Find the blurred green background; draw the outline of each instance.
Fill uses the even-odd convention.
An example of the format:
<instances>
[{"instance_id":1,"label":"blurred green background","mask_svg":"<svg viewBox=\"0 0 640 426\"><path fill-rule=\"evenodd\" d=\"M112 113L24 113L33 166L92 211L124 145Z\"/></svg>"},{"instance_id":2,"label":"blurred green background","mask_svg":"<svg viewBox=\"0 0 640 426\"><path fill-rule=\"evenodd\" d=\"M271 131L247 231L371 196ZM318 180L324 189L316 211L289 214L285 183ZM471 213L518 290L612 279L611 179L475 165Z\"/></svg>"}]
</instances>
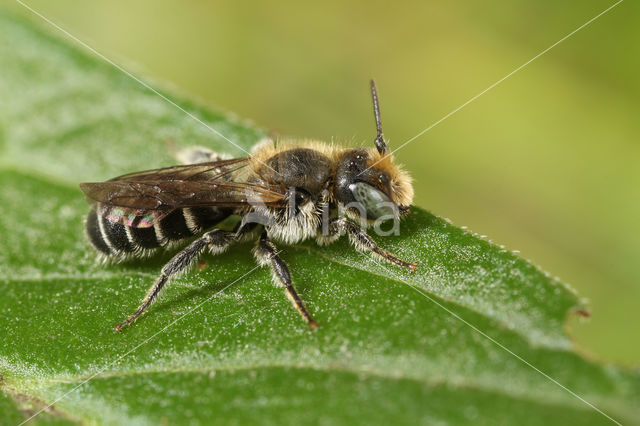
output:
<instances>
[{"instance_id":1,"label":"blurred green background","mask_svg":"<svg viewBox=\"0 0 640 426\"><path fill-rule=\"evenodd\" d=\"M420 2L332 1L305 3L295 1L269 2L48 1L28 0L30 6L134 73L152 77L208 105L232 111L282 135L371 144L375 133L367 81L375 76L381 97L385 133L392 147L397 147L509 73L614 3L610 1L557 2L551 1ZM640 360L640 270L636 264L640 251L640 103L640 5L627 0L396 153L415 178L417 204L508 247L564 280L590 301L591 320L572 318L567 327L581 349L597 358L637 365ZM16 12L40 20L17 3L4 2ZM149 141L150 146L163 146L163 141Z\"/></svg>"}]
</instances>

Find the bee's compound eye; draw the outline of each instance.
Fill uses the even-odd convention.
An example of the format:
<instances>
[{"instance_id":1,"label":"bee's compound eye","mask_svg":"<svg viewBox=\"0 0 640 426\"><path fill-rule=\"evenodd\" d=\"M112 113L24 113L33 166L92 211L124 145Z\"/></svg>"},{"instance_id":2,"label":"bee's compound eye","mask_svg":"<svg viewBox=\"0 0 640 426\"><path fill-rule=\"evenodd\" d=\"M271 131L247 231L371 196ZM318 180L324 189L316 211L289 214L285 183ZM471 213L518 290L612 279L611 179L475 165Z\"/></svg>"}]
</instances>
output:
<instances>
[{"instance_id":1,"label":"bee's compound eye","mask_svg":"<svg viewBox=\"0 0 640 426\"><path fill-rule=\"evenodd\" d=\"M367 218L370 219L376 219L385 216L391 218L396 217L398 213L398 208L385 193L366 183L362 182L359 182L349 185L349 188L357 202L366 210Z\"/></svg>"}]
</instances>

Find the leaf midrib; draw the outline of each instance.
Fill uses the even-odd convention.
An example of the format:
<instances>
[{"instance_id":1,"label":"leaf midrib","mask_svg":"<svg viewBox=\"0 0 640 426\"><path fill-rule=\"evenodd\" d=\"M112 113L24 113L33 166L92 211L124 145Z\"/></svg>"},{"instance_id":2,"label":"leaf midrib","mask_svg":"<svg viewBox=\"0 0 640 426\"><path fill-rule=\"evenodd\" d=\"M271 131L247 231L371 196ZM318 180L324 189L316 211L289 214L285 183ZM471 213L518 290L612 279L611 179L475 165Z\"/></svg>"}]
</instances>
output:
<instances>
[{"instance_id":1,"label":"leaf midrib","mask_svg":"<svg viewBox=\"0 0 640 426\"><path fill-rule=\"evenodd\" d=\"M313 365L302 363L266 363L264 364L212 366L202 366L187 368L153 368L138 370L111 371L94 375L69 376L49 379L42 381L20 379L15 381L18 386L13 386L11 378L5 378L3 386L7 391L29 395L29 393L45 398L47 389L59 385L84 385L87 381L143 375L192 373L207 374L221 372L235 372L277 369L291 369L301 371L307 370L326 373L337 373L353 375L360 378L364 377L396 381L410 381L434 389L448 386L456 388L496 394L509 398L531 403L578 409L588 412L593 410L577 399L567 397L558 399L557 394L564 394L560 388L557 392L531 392L530 388L517 391L499 386L488 386L482 381L458 380L452 381L446 378L434 379L426 379L422 377L415 377L398 374L394 374L376 369L358 369L337 364Z\"/></svg>"}]
</instances>

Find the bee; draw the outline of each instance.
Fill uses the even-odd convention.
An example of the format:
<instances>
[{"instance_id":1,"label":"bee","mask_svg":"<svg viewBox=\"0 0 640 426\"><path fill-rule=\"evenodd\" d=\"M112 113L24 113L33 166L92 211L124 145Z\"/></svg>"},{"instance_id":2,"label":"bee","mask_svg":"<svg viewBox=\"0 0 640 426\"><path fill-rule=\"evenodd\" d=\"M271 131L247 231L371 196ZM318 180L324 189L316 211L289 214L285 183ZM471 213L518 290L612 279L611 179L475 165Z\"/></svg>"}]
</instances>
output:
<instances>
[{"instance_id":1,"label":"bee","mask_svg":"<svg viewBox=\"0 0 640 426\"><path fill-rule=\"evenodd\" d=\"M408 173L395 163L383 136L378 97L375 83L372 79L371 90L377 134L373 147L347 148L316 141L287 141L276 143L270 140L257 144L246 158L226 159L204 148L197 148L179 153L187 164L127 174L104 182L79 184L92 206L86 221L86 232L91 245L105 258L116 261L150 254L162 248L197 237L166 263L136 311L114 327L118 331L135 321L148 310L168 281L190 268L205 251L215 255L223 253L230 245L255 235L257 242L253 253L259 265L270 267L275 283L283 287L287 295L310 328L316 328L317 324L294 288L289 269L280 256L274 242L293 244L313 238L320 245L330 244L346 233L354 248L413 272L418 264L407 262L378 246L365 230L375 223L392 219L396 221L408 212L413 198L413 188ZM232 216L240 217L233 231L216 228L222 221Z\"/></svg>"}]
</instances>

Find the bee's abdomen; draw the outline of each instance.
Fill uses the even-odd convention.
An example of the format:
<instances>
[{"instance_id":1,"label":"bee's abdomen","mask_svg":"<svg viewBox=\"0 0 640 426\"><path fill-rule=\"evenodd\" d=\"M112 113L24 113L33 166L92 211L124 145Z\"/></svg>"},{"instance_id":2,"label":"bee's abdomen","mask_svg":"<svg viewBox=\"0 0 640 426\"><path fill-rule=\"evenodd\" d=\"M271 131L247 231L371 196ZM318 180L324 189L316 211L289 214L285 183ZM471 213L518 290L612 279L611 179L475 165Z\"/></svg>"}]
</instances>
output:
<instances>
[{"instance_id":1,"label":"bee's abdomen","mask_svg":"<svg viewBox=\"0 0 640 426\"><path fill-rule=\"evenodd\" d=\"M110 221L93 209L89 213L86 223L86 230L91 244L101 253L108 256L114 256L140 253L145 251L159 248L173 242L194 236L215 225L230 215L231 211L207 207L198 207L175 210L150 227L142 228L131 227L118 223Z\"/></svg>"},{"instance_id":2,"label":"bee's abdomen","mask_svg":"<svg viewBox=\"0 0 640 426\"><path fill-rule=\"evenodd\" d=\"M89 213L87 217L86 224L86 229L89 240L94 247L100 252L107 255L111 255L111 251L110 247L107 243L105 238L100 228L100 224L102 223L102 216L98 215L95 209L92 209Z\"/></svg>"}]
</instances>

